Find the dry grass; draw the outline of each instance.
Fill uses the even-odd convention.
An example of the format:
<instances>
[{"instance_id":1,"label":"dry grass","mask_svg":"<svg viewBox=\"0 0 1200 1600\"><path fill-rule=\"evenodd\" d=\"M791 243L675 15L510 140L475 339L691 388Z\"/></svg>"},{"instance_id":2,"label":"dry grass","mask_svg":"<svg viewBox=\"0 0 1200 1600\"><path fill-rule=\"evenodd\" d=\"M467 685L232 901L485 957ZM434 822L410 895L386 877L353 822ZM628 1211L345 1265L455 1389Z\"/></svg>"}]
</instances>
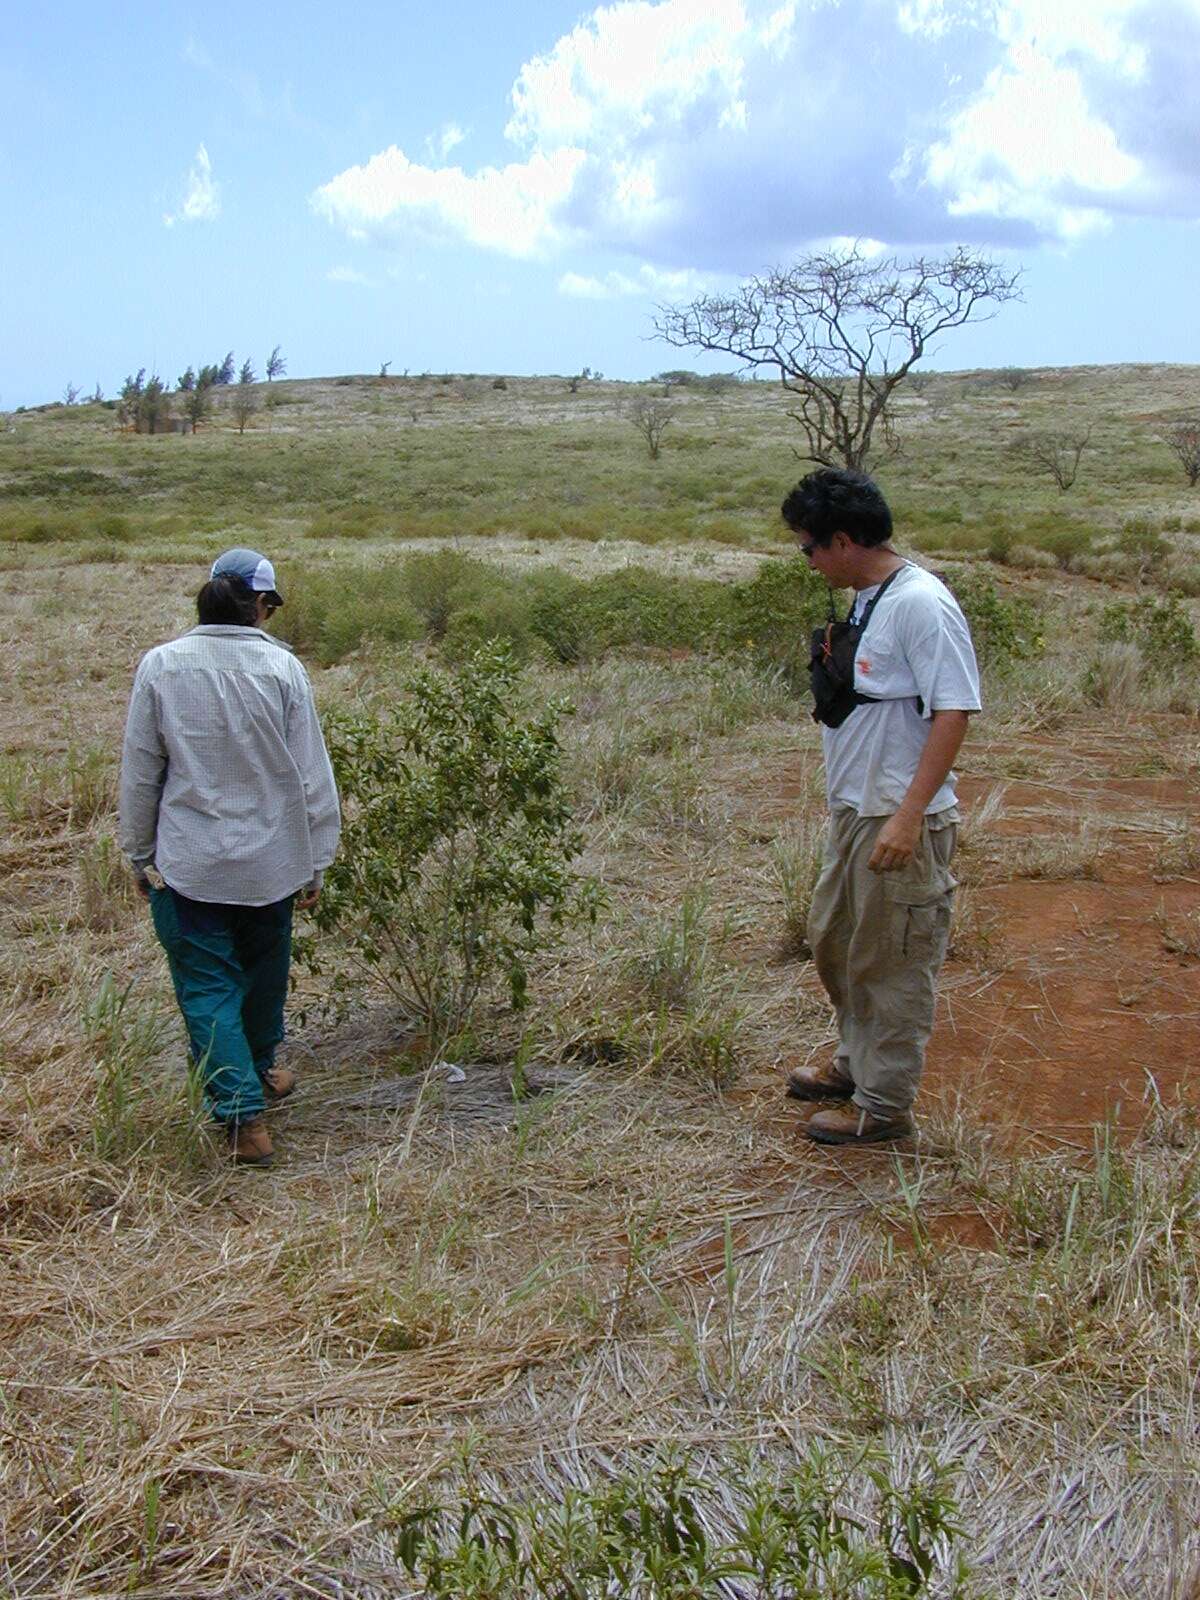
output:
<instances>
[{"instance_id":1,"label":"dry grass","mask_svg":"<svg viewBox=\"0 0 1200 1600\"><path fill-rule=\"evenodd\" d=\"M545 959L531 1018L485 1017L465 1078L411 1071L401 1030L381 1006L292 1039L303 1094L275 1116L281 1160L272 1174L228 1172L189 1100L169 985L140 904L130 897L112 859L112 777L130 671L140 649L184 626L195 575L187 540L153 571L122 564L116 621L96 627L113 569L53 562L54 545L18 549L23 578L0 595L7 675L18 691L0 706L0 961L11 978L0 1016L0 1588L18 1600L406 1594L390 1533L397 1507L470 1480L503 1494L560 1498L565 1484L602 1485L669 1446L687 1454L708 1488L703 1513L715 1535L732 1527L731 1464L745 1458L782 1472L813 1440L882 1448L902 1471L928 1453L958 1465L963 1545L981 1596L1187 1596L1198 1569L1194 1314L1197 1291L1196 1130L1187 1108L1151 1101L1140 1147L1033 1157L1002 1146L969 1087L928 1111L915 1149L831 1157L798 1145L793 1115L779 1112L777 1064L826 1038L829 1018L809 965L779 951L798 925L817 847L817 733L777 685L738 669L646 656L536 676L535 694L570 693L568 765L594 871L610 896L601 927ZM1002 687L1003 713L972 732L966 770L1019 781L1047 775L1042 739L1060 751L1052 776L1078 821L1062 839L998 784L965 826L956 952L973 991L1015 953L996 945L990 885L1036 864L1012 823L1039 828L1040 875L1090 874L1104 865L1116 823L1098 797L1115 761L1163 746L1135 724L1110 731L1072 697L1070 670L1044 664ZM325 706L389 689L398 660L382 649L315 676ZM360 383L348 422L335 385L319 398L331 430L391 428L402 391ZM1192 839L1174 809L1137 818L1162 873L1188 877ZM445 418L503 402L443 385L408 428L423 437ZM1192 723L1167 742L1167 780L1193 784L1197 741ZM575 404L565 395L521 398L521 426ZM923 428L966 429L957 396ZM978 1228L974 1247L955 1242L963 1218Z\"/></svg>"}]
</instances>

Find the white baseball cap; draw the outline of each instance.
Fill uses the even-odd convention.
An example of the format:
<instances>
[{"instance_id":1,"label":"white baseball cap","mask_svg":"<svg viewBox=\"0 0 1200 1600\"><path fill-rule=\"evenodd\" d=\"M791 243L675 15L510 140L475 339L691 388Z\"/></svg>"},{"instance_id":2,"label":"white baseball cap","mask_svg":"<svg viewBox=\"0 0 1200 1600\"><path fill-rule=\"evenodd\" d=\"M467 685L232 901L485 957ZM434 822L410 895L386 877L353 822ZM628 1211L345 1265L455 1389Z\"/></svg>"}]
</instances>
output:
<instances>
[{"instance_id":1,"label":"white baseball cap","mask_svg":"<svg viewBox=\"0 0 1200 1600\"><path fill-rule=\"evenodd\" d=\"M220 576L234 576L240 579L252 592L264 594L272 605L281 606L284 602L276 586L275 572L271 562L257 551L247 548L237 547L225 551L213 563L209 578L215 579Z\"/></svg>"}]
</instances>

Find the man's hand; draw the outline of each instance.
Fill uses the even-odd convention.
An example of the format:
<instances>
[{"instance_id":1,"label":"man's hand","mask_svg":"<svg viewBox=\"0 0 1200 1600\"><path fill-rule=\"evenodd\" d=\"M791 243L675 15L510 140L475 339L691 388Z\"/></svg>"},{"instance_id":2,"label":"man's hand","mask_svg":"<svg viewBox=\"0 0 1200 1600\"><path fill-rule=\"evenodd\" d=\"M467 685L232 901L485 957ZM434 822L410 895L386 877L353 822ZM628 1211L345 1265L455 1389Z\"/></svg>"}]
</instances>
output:
<instances>
[{"instance_id":1,"label":"man's hand","mask_svg":"<svg viewBox=\"0 0 1200 1600\"><path fill-rule=\"evenodd\" d=\"M300 893L297 897L295 904L298 910L307 910L312 908L320 898L320 888L309 888Z\"/></svg>"},{"instance_id":2,"label":"man's hand","mask_svg":"<svg viewBox=\"0 0 1200 1600\"><path fill-rule=\"evenodd\" d=\"M133 876L134 887L138 895L144 900L149 901L151 890L151 886L149 880L143 875L135 873Z\"/></svg>"},{"instance_id":3,"label":"man's hand","mask_svg":"<svg viewBox=\"0 0 1200 1600\"><path fill-rule=\"evenodd\" d=\"M919 813L913 818L901 810L888 819L880 829L875 847L868 861L868 869L878 873L900 870L909 863L920 840L923 817Z\"/></svg>"}]
</instances>

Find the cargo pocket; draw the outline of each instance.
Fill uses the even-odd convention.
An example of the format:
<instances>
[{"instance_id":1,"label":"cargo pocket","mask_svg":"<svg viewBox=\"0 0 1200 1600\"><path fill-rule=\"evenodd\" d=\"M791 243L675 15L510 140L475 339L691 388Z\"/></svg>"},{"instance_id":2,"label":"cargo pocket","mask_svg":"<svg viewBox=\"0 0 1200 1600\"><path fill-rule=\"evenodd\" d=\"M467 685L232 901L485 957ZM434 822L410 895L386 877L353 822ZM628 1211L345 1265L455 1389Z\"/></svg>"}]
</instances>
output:
<instances>
[{"instance_id":1,"label":"cargo pocket","mask_svg":"<svg viewBox=\"0 0 1200 1600\"><path fill-rule=\"evenodd\" d=\"M883 875L883 894L888 907L888 919L894 954L902 960L922 961L943 955L949 938L952 896L958 882L936 852L922 853L917 854L904 870Z\"/></svg>"}]
</instances>

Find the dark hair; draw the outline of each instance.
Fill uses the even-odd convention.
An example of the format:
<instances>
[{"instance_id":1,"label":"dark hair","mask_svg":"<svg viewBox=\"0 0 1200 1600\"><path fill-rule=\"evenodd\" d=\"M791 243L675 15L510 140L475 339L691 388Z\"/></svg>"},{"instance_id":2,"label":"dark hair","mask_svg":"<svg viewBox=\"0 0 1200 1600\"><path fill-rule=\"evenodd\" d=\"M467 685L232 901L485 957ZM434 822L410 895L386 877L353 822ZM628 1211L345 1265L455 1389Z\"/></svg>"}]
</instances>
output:
<instances>
[{"instance_id":1,"label":"dark hair","mask_svg":"<svg viewBox=\"0 0 1200 1600\"><path fill-rule=\"evenodd\" d=\"M807 475L788 494L781 507L783 519L794 532L807 534L816 545L828 547L836 533L841 532L858 545L872 547L887 543L892 534L892 517L886 501L876 485L866 474L850 469L822 468Z\"/></svg>"},{"instance_id":2,"label":"dark hair","mask_svg":"<svg viewBox=\"0 0 1200 1600\"><path fill-rule=\"evenodd\" d=\"M225 624L252 626L258 625L258 610L255 595L244 581L233 575L225 574L206 582L197 595L198 622L202 625Z\"/></svg>"}]
</instances>

